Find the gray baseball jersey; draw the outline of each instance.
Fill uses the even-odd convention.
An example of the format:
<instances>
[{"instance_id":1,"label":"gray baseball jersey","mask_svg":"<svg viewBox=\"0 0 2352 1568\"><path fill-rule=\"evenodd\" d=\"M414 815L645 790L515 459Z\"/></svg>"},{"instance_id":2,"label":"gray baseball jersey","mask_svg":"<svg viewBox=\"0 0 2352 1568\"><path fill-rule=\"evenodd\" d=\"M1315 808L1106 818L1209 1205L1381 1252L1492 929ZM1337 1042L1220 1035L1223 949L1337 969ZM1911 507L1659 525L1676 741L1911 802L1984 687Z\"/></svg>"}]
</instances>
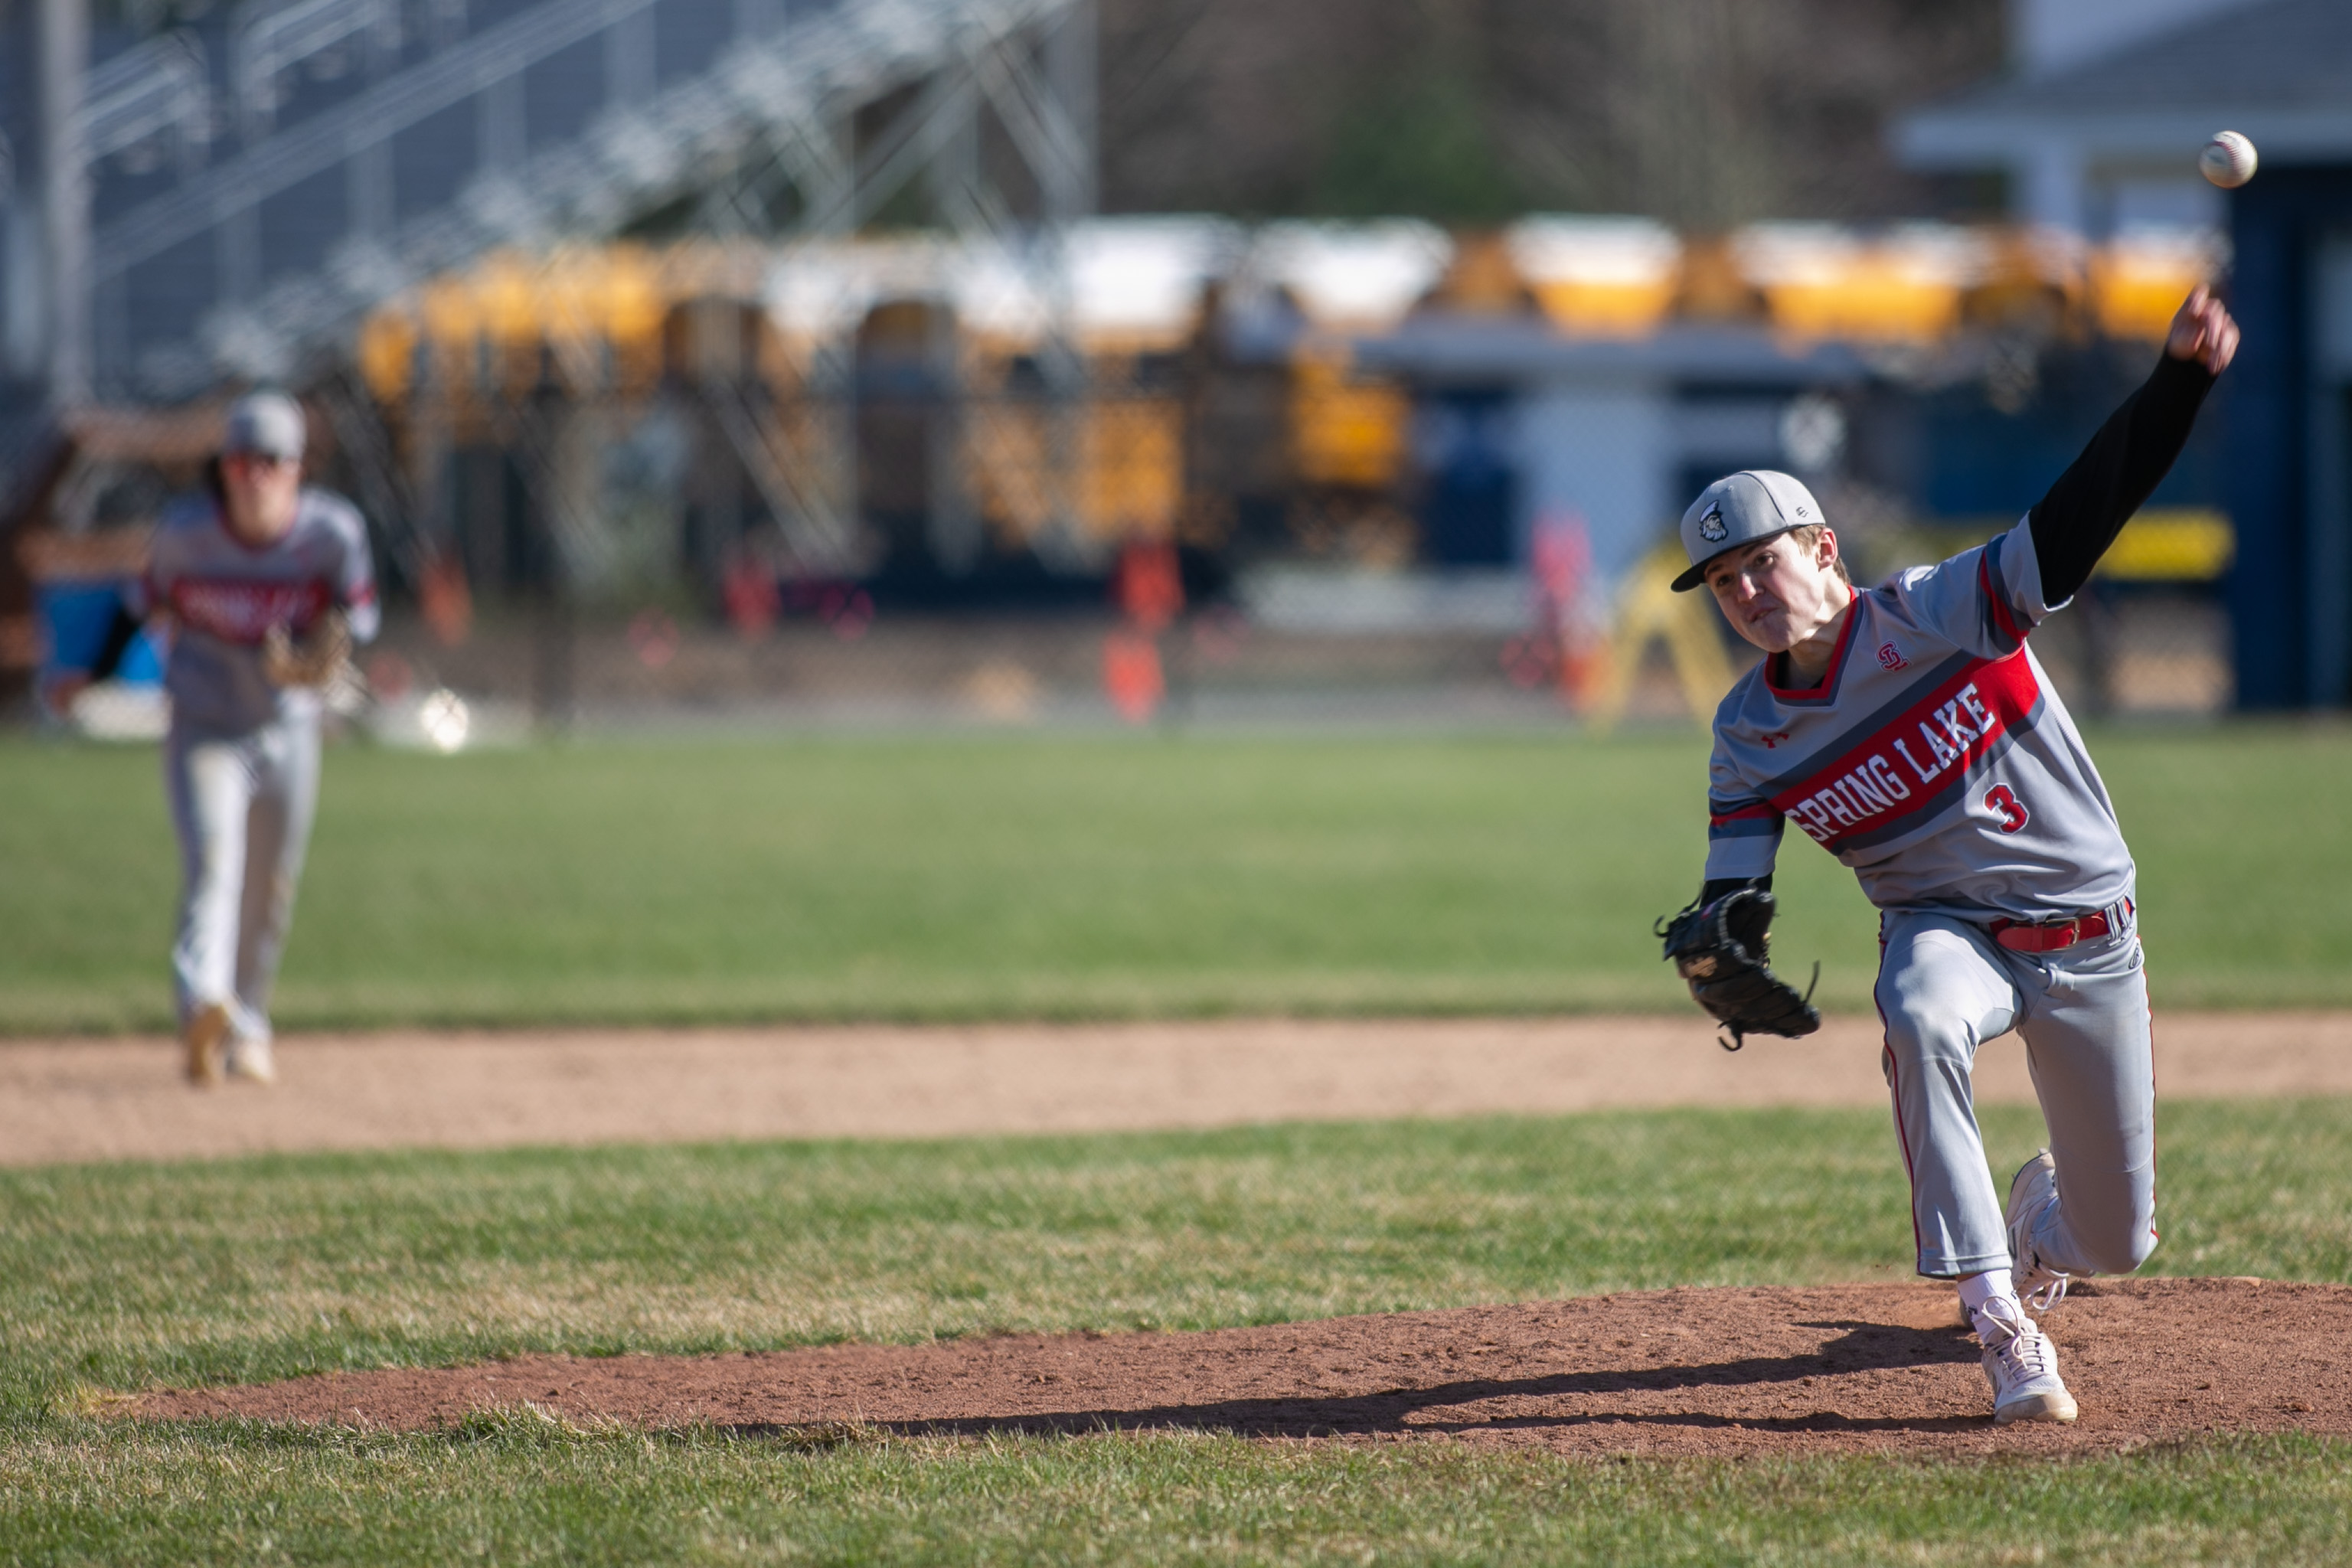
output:
<instances>
[{"instance_id":1,"label":"gray baseball jersey","mask_svg":"<svg viewBox=\"0 0 2352 1568\"><path fill-rule=\"evenodd\" d=\"M1787 690L1771 684L1777 659L1762 660L1734 686L1716 714L1706 879L1762 878L1772 870L1784 823L1791 822L1856 872L1866 896L1880 908L2032 921L2103 907L2128 894L2135 873L2108 796L2067 710L2025 641L2047 613L2032 529L2024 521L1995 541L1857 595L1822 686Z\"/></svg>"},{"instance_id":2,"label":"gray baseball jersey","mask_svg":"<svg viewBox=\"0 0 2352 1568\"><path fill-rule=\"evenodd\" d=\"M275 688L263 673L261 647L270 627L282 626L298 637L332 607L345 610L354 641L369 641L378 629L379 611L363 521L351 504L330 491L303 489L293 524L281 539L257 549L241 543L226 531L216 500L208 494L187 499L167 510L157 529L146 574L128 595L134 615L168 610L175 624L164 677L176 727L213 736L247 734L279 719L315 715L320 699L315 689Z\"/></svg>"}]
</instances>

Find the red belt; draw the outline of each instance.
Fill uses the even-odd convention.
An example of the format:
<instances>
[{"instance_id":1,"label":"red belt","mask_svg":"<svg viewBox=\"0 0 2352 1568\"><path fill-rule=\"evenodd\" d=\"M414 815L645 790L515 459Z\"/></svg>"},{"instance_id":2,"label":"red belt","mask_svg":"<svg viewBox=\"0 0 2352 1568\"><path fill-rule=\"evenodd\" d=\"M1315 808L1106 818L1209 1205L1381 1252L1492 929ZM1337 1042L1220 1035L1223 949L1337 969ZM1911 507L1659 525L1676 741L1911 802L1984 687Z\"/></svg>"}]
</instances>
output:
<instances>
[{"instance_id":1,"label":"red belt","mask_svg":"<svg viewBox=\"0 0 2352 1568\"><path fill-rule=\"evenodd\" d=\"M2106 936L2116 928L2105 910L2056 921L2021 922L2004 918L1995 920L1989 927L1997 944L2012 951L2037 954L2059 951L2080 942ZM2120 907L2126 914L2132 909L2128 899Z\"/></svg>"}]
</instances>

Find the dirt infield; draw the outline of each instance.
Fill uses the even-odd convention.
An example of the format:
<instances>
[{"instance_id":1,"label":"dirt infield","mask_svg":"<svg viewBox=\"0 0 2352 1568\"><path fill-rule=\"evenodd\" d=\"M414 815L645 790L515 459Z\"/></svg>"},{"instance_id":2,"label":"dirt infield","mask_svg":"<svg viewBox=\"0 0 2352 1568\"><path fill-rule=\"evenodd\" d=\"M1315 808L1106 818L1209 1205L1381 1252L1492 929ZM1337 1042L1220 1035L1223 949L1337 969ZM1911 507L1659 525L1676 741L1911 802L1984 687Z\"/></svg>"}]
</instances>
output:
<instances>
[{"instance_id":1,"label":"dirt infield","mask_svg":"<svg viewBox=\"0 0 2352 1568\"><path fill-rule=\"evenodd\" d=\"M2110 1450L2215 1431L2352 1434L2352 1288L2192 1279L2085 1286L2046 1321L2084 1415L2075 1426L1993 1427L1974 1340L1960 1328L1950 1287L1905 1284L1796 1289L1683 1289L1495 1308L1353 1318L1192 1334L1014 1335L912 1347L863 1345L705 1358L532 1356L458 1370L336 1373L264 1386L148 1394L124 1412L166 1419L228 1415L410 1430L448 1425L478 1410L530 1406L565 1420L656 1428L706 1423L741 1431L855 1436L856 1427L907 1434L1185 1429L1286 1438L1463 1439L1584 1454L1722 1455L1896 1449L1944 1454Z\"/></svg>"},{"instance_id":2,"label":"dirt infield","mask_svg":"<svg viewBox=\"0 0 2352 1568\"><path fill-rule=\"evenodd\" d=\"M2352 1288L2236 1280L2148 1280L2083 1288L2049 1323L2085 1415L2074 1427L1992 1428L1982 1375L1948 1285L1873 1285L1801 1289L1692 1289L1181 1334L1007 1336L913 1347L866 1345L710 1358L530 1356L474 1368L334 1373L263 1387L152 1393L123 1408L164 1419L227 1415L408 1429L448 1424L474 1411L530 1405L566 1419L663 1428L695 1423L853 1441L859 1427L906 1433L1206 1428L1268 1437L1476 1441L1584 1453L1691 1455L1887 1449L1947 1453L2107 1451L2210 1430L2352 1432ZM299 1040L284 1050L281 1086L196 1094L176 1082L169 1041L17 1043L0 1047L0 1159L12 1163L293 1149L1095 1130L1675 1104L1883 1104L1875 1027L1841 1018L1807 1041L1765 1040L1729 1057L1691 1019L1587 1018L1546 1020L1224 1022L1121 1026L527 1035L394 1035ZM2160 1021L2159 1079L2168 1095L2352 1093L2352 1015L2186 1015ZM1987 1047L1977 1086L1985 1100L2030 1100L2021 1047L2012 1038Z\"/></svg>"},{"instance_id":3,"label":"dirt infield","mask_svg":"<svg viewBox=\"0 0 2352 1568\"><path fill-rule=\"evenodd\" d=\"M279 1085L194 1092L180 1082L168 1039L0 1041L0 1165L309 1150L853 1136L897 1137L1202 1127L1284 1121L1557 1112L1646 1105L1883 1105L1876 1023L1840 1017L1806 1040L1759 1039L1736 1057L1718 1051L1703 1019L1695 1016L1454 1020L1236 1020L1123 1025L479 1033L409 1032L299 1037L281 1044ZM2158 1082L2165 1096L2352 1094L2352 1013L2182 1014L2158 1016ZM2031 1100L2022 1048L2013 1036L1987 1046L1976 1078L1985 1103Z\"/></svg>"}]
</instances>

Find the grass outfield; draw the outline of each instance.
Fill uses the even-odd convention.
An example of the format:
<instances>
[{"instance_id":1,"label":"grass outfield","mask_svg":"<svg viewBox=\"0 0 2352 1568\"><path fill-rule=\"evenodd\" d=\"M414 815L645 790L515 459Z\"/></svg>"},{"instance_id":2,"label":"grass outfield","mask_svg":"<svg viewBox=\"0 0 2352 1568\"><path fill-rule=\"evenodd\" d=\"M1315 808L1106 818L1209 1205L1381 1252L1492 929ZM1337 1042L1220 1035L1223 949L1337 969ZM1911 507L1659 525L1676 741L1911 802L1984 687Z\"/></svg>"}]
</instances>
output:
<instances>
[{"instance_id":1,"label":"grass outfield","mask_svg":"<svg viewBox=\"0 0 2352 1568\"><path fill-rule=\"evenodd\" d=\"M1941 1464L1868 1458L1605 1465L1429 1443L1370 1448L1178 1436L971 1441L635 1435L490 1416L443 1435L354 1436L228 1423L186 1427L100 1420L101 1392L362 1366L459 1363L510 1352L705 1352L1022 1330L1207 1327L1682 1284L1804 1283L1904 1274L1903 1186L1880 1113L1687 1111L1114 1136L307 1157L0 1173L0 1558L14 1562L866 1561L1452 1562L2342 1562L2352 1546L2352 1444L2230 1437L2092 1460ZM2351 1281L2352 1100L2166 1104L2163 1244L2153 1270ZM1987 1113L1999 1160L2032 1147L2040 1129L2030 1110Z\"/></svg>"},{"instance_id":2,"label":"grass outfield","mask_svg":"<svg viewBox=\"0 0 2352 1568\"><path fill-rule=\"evenodd\" d=\"M1284 739L1030 736L677 743L593 742L446 759L347 747L336 750L277 1011L288 1026L1182 1015L1205 1013L1666 1009L1686 1006L1647 929L1690 894L1703 851L1704 742L1683 733L1600 742L1571 737ZM2352 821L2330 807L2352 766L2352 730L2245 725L2208 731L2113 731L2093 740L2139 860L2152 983L2158 1005L2352 1005ZM152 751L0 742L0 1033L168 1027L165 964L177 868ZM1801 974L1818 955L1826 1005L1862 1012L1875 963L1874 918L1848 874L1799 837L1785 847L1779 953Z\"/></svg>"}]
</instances>

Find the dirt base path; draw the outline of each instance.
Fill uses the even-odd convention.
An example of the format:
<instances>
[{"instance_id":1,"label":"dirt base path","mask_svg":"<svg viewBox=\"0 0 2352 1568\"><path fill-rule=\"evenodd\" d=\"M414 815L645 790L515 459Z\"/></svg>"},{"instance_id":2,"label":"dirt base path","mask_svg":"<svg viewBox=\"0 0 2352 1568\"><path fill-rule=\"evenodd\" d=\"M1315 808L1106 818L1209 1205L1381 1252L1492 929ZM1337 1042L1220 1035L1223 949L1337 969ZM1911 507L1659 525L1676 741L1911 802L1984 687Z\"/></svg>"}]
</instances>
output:
<instances>
[{"instance_id":1,"label":"dirt base path","mask_svg":"<svg viewBox=\"0 0 2352 1568\"><path fill-rule=\"evenodd\" d=\"M1220 1021L1125 1025L478 1033L404 1032L300 1037L280 1044L280 1084L194 1092L178 1079L176 1047L160 1038L0 1041L0 1163L223 1155L253 1152L845 1136L924 1137L979 1133L1211 1127L1252 1122L1683 1105L1883 1105L1876 1022L1838 1017L1806 1040L1759 1039L1736 1057L1717 1050L1703 1018L1600 1016L1548 1019ZM2352 1094L2352 1013L2166 1014L2158 1019L2158 1083L2166 1096ZM1976 1087L1986 1103L2031 1100L2022 1046L2011 1036L1984 1049Z\"/></svg>"},{"instance_id":2,"label":"dirt base path","mask_svg":"<svg viewBox=\"0 0 2352 1568\"><path fill-rule=\"evenodd\" d=\"M908 1434L1195 1429L1266 1437L1455 1438L1581 1453L1705 1455L1901 1449L1952 1454L2120 1449L2210 1431L2352 1433L2352 1288L2190 1279L2084 1287L2047 1321L2083 1415L2076 1425L1994 1427L1974 1339L1960 1328L1948 1286L1903 1284L1797 1289L1682 1289L1507 1307L1355 1318L1193 1334L1009 1336L916 1347L859 1345L709 1358L531 1356L466 1369L322 1374L275 1385L150 1394L128 1410L163 1419L222 1415L412 1429L452 1423L477 1410L530 1406L567 1420L662 1427L698 1423L768 1432L847 1423Z\"/></svg>"}]
</instances>

